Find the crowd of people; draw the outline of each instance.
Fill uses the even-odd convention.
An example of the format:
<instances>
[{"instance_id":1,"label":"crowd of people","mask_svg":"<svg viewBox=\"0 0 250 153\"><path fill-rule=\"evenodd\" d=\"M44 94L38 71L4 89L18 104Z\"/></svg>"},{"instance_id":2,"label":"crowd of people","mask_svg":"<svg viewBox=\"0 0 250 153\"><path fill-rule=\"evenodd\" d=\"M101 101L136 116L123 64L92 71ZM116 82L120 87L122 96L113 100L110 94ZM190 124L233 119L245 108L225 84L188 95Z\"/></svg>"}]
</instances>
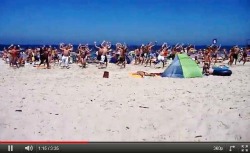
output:
<instances>
[{"instance_id":1,"label":"crowd of people","mask_svg":"<svg viewBox=\"0 0 250 153\"><path fill-rule=\"evenodd\" d=\"M129 52L129 47L124 43L116 43L113 51L111 42L107 41L103 41L99 46L95 41L94 43L96 54L96 58L92 58L92 51L88 44L80 44L75 51L73 45L61 43L58 48L50 46L44 46L33 48L28 48L23 51L19 45L11 45L7 48L4 48L2 59L12 67L19 67L27 63L33 64L39 67L43 64L46 65L46 68L50 69L52 63L60 65L63 68L69 68L69 64L74 62L80 65L81 67L86 68L87 64L92 62L97 63L99 68L106 68L109 62L109 58L117 59L116 60L115 64L119 65L122 69L126 67L127 60L127 56L131 56L134 60L134 65L141 65L148 66L155 65L162 62L162 67L165 67L168 59L174 59L176 54L183 53L190 55L195 55L194 59L197 64L203 63L203 71L209 69L212 63L217 63L219 56L219 52L224 54L223 60L229 60L228 65L230 66L234 63L236 66L237 61L239 62L243 61L243 66L246 62L250 47L240 48L238 46L234 46L229 50L229 55L226 49L221 49L221 45L218 46L214 44L206 47L205 49L196 50L194 45L175 44L175 46L171 46L166 43L163 43L160 49L156 51L153 49L157 42L150 42L145 45L143 44L134 50Z\"/></svg>"}]
</instances>

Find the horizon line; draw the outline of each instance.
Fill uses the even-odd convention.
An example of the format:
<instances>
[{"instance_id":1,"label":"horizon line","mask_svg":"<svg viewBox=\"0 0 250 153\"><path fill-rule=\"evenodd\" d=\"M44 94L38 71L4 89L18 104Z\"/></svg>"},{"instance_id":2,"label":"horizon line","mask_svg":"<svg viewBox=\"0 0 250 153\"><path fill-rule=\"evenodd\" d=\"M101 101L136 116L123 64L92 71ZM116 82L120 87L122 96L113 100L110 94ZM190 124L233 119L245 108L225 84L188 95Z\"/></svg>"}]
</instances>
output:
<instances>
[{"instance_id":1,"label":"horizon line","mask_svg":"<svg viewBox=\"0 0 250 153\"><path fill-rule=\"evenodd\" d=\"M57 44L51 43L38 44L34 43L29 44L25 43L8 43L10 44L5 43L4 44L0 44L0 45L4 45L4 46L13 44L16 45L25 45L23 46L31 45L35 46L44 45L52 45L50 46L60 45L60 43ZM219 43L215 45L228 46L234 46L236 45L241 46L245 46L250 45L250 44L244 44L246 45L240 44L224 44L226 45L220 44ZM190 44L188 45L203 46L207 46L212 44L197 44L187 43L183 45L187 45ZM63 43L66 44L70 44L74 46L76 46L80 44L85 45L85 44L92 45L96 45L93 43L94 44L84 43L75 44L71 43ZM141 45L146 43L139 44L135 43L131 43L129 44L125 44L128 45L132 45L136 46ZM156 44L155 46L160 46L164 43L158 43L160 44ZM172 44L173 43L168 43L168 45L174 45L178 43ZM112 46L114 45L115 47L115 44L112 44ZM102 43L97 43L100 44Z\"/></svg>"}]
</instances>

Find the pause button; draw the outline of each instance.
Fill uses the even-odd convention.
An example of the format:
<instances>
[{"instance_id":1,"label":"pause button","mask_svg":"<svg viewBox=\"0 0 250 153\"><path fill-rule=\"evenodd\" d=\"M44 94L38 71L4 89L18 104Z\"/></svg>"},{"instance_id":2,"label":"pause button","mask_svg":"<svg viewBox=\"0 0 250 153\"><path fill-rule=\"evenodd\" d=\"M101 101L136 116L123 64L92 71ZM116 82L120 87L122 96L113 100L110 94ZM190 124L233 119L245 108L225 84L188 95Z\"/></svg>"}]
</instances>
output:
<instances>
[{"instance_id":1,"label":"pause button","mask_svg":"<svg viewBox=\"0 0 250 153\"><path fill-rule=\"evenodd\" d=\"M12 152L13 150L13 145L8 145L8 152Z\"/></svg>"}]
</instances>

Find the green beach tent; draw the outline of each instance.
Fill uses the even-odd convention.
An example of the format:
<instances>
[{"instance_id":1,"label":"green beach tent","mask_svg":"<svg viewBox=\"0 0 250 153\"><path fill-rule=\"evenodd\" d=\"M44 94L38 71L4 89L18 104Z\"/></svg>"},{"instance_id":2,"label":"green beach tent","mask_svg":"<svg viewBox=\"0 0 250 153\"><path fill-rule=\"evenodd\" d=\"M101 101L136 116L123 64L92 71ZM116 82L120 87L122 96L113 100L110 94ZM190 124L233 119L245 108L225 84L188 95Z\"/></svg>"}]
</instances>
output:
<instances>
[{"instance_id":1,"label":"green beach tent","mask_svg":"<svg viewBox=\"0 0 250 153\"><path fill-rule=\"evenodd\" d=\"M170 65L162 74L162 77L182 78L191 78L202 77L202 71L201 69L195 61L190 58L187 54L177 54L175 58Z\"/></svg>"}]
</instances>

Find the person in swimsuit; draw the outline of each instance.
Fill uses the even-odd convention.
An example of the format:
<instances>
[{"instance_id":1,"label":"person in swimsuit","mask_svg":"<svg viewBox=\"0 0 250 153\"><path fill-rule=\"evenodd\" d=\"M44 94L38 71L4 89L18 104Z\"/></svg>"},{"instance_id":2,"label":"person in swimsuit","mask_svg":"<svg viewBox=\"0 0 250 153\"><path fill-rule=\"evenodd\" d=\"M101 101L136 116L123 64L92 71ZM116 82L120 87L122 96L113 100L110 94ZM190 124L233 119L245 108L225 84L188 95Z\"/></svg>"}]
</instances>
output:
<instances>
[{"instance_id":1,"label":"person in swimsuit","mask_svg":"<svg viewBox=\"0 0 250 153\"><path fill-rule=\"evenodd\" d=\"M9 66L12 67L13 65L13 54L12 56L13 52L14 45L13 44L8 47L8 51L9 57L8 55L9 61Z\"/></svg>"},{"instance_id":2,"label":"person in swimsuit","mask_svg":"<svg viewBox=\"0 0 250 153\"><path fill-rule=\"evenodd\" d=\"M206 75L209 75L209 67L210 69L209 63L204 63L203 69L202 73Z\"/></svg>"},{"instance_id":3,"label":"person in swimsuit","mask_svg":"<svg viewBox=\"0 0 250 153\"><path fill-rule=\"evenodd\" d=\"M177 51L176 47L174 47L171 52L170 57L170 59L171 57L173 61L175 57L175 55L177 52Z\"/></svg>"},{"instance_id":4,"label":"person in swimsuit","mask_svg":"<svg viewBox=\"0 0 250 153\"><path fill-rule=\"evenodd\" d=\"M204 52L204 66L207 65L208 65L209 68L210 66L210 60L211 62L210 55L208 47Z\"/></svg>"},{"instance_id":5,"label":"person in swimsuit","mask_svg":"<svg viewBox=\"0 0 250 153\"><path fill-rule=\"evenodd\" d=\"M140 62L140 49L138 48L136 49L135 50L135 65L139 64Z\"/></svg>"},{"instance_id":6,"label":"person in swimsuit","mask_svg":"<svg viewBox=\"0 0 250 153\"><path fill-rule=\"evenodd\" d=\"M248 52L246 48L243 49L242 57L239 61L239 64L242 60L243 62L243 64L244 66L247 60L247 56Z\"/></svg>"},{"instance_id":7,"label":"person in swimsuit","mask_svg":"<svg viewBox=\"0 0 250 153\"><path fill-rule=\"evenodd\" d=\"M27 61L28 63L32 64L33 52L34 51L30 48L28 48L28 50L26 52L27 56L28 54Z\"/></svg>"},{"instance_id":8,"label":"person in swimsuit","mask_svg":"<svg viewBox=\"0 0 250 153\"><path fill-rule=\"evenodd\" d=\"M141 46L141 50L140 57L141 65L143 65L145 61L146 51L146 47L143 43Z\"/></svg>"},{"instance_id":9,"label":"person in swimsuit","mask_svg":"<svg viewBox=\"0 0 250 153\"><path fill-rule=\"evenodd\" d=\"M105 41L103 41L101 47L97 46L95 41L94 44L97 49L98 49L97 54L97 60L100 64L102 53L103 55L103 47L102 47Z\"/></svg>"},{"instance_id":10,"label":"person in swimsuit","mask_svg":"<svg viewBox=\"0 0 250 153\"><path fill-rule=\"evenodd\" d=\"M143 51L142 47L139 47L139 60L138 65L141 64L142 64L143 58Z\"/></svg>"},{"instance_id":11,"label":"person in swimsuit","mask_svg":"<svg viewBox=\"0 0 250 153\"><path fill-rule=\"evenodd\" d=\"M162 47L157 57L157 61L155 62L155 66L158 62L162 62L162 66L164 66L161 68L164 68L165 63L165 59L166 53L168 49L167 45L164 43L162 46Z\"/></svg>"},{"instance_id":12,"label":"person in swimsuit","mask_svg":"<svg viewBox=\"0 0 250 153\"><path fill-rule=\"evenodd\" d=\"M82 54L81 56L83 50L83 46L80 44L79 43L77 50L78 51L77 58L77 64L81 63L81 58Z\"/></svg>"},{"instance_id":13,"label":"person in swimsuit","mask_svg":"<svg viewBox=\"0 0 250 153\"><path fill-rule=\"evenodd\" d=\"M50 46L47 48L48 56L48 62L51 63L53 58L52 53L52 46Z\"/></svg>"},{"instance_id":14,"label":"person in swimsuit","mask_svg":"<svg viewBox=\"0 0 250 153\"><path fill-rule=\"evenodd\" d=\"M52 50L52 56L54 63L59 63L59 58L58 53L56 48L54 47Z\"/></svg>"},{"instance_id":15,"label":"person in swimsuit","mask_svg":"<svg viewBox=\"0 0 250 153\"><path fill-rule=\"evenodd\" d=\"M211 60L214 60L214 66L216 62L217 64L218 54L218 53L221 47L221 45L219 46L213 46L212 51L212 55Z\"/></svg>"},{"instance_id":16,"label":"person in swimsuit","mask_svg":"<svg viewBox=\"0 0 250 153\"><path fill-rule=\"evenodd\" d=\"M223 49L224 59L222 60L227 60L228 59L228 55L226 49L225 48Z\"/></svg>"},{"instance_id":17,"label":"person in swimsuit","mask_svg":"<svg viewBox=\"0 0 250 153\"><path fill-rule=\"evenodd\" d=\"M234 48L231 48L230 51L229 56L229 60L228 65L230 65L230 67L233 63L234 59Z\"/></svg>"},{"instance_id":18,"label":"person in swimsuit","mask_svg":"<svg viewBox=\"0 0 250 153\"><path fill-rule=\"evenodd\" d=\"M17 68L19 68L18 62L19 55L19 53L20 55L19 50L17 46L11 46L13 47L9 47L11 48L10 51L11 57L12 57L10 62L10 66L16 65Z\"/></svg>"},{"instance_id":19,"label":"person in swimsuit","mask_svg":"<svg viewBox=\"0 0 250 153\"><path fill-rule=\"evenodd\" d=\"M125 45L121 46L121 47L119 59L117 65L121 64L121 69L123 65L124 69L126 66L126 57L127 47L128 46Z\"/></svg>"},{"instance_id":20,"label":"person in swimsuit","mask_svg":"<svg viewBox=\"0 0 250 153\"><path fill-rule=\"evenodd\" d=\"M7 63L8 53L8 51L4 46L2 59Z\"/></svg>"},{"instance_id":21,"label":"person in swimsuit","mask_svg":"<svg viewBox=\"0 0 250 153\"><path fill-rule=\"evenodd\" d=\"M156 41L154 45L152 42L151 42L149 43L148 44L146 47L145 53L144 53L146 61L145 60L146 64L145 62L145 67L147 67L148 63L151 62L151 57L152 59L151 55L152 51L152 47L154 47L156 43Z\"/></svg>"},{"instance_id":22,"label":"person in swimsuit","mask_svg":"<svg viewBox=\"0 0 250 153\"><path fill-rule=\"evenodd\" d=\"M233 57L235 64L236 65L238 58L239 50L241 50L237 47L239 46L235 46L234 48L234 52Z\"/></svg>"},{"instance_id":23,"label":"person in swimsuit","mask_svg":"<svg viewBox=\"0 0 250 153\"><path fill-rule=\"evenodd\" d=\"M87 52L85 48L84 47L82 51L81 49L81 62L82 68L86 68L86 62L87 56Z\"/></svg>"},{"instance_id":24,"label":"person in swimsuit","mask_svg":"<svg viewBox=\"0 0 250 153\"><path fill-rule=\"evenodd\" d=\"M143 79L144 77L145 76L154 76L152 77L157 76L159 76L163 73L149 73L142 71L137 71L136 73L132 73L132 75L140 75Z\"/></svg>"},{"instance_id":25,"label":"person in swimsuit","mask_svg":"<svg viewBox=\"0 0 250 153\"><path fill-rule=\"evenodd\" d=\"M106 42L105 40L103 44L102 42L102 51L101 62L101 66L104 62L105 66L106 69L108 65L108 60L107 56L111 47L111 42Z\"/></svg>"},{"instance_id":26,"label":"person in swimsuit","mask_svg":"<svg viewBox=\"0 0 250 153\"><path fill-rule=\"evenodd\" d=\"M197 56L195 56L195 60L196 64L200 64L200 61L199 61Z\"/></svg>"},{"instance_id":27,"label":"person in swimsuit","mask_svg":"<svg viewBox=\"0 0 250 153\"><path fill-rule=\"evenodd\" d=\"M45 47L40 48L40 61L41 59L39 66L40 68L41 64L45 64L44 61L46 62L47 66L47 67L45 68L50 69L49 62L49 48L44 46Z\"/></svg>"},{"instance_id":28,"label":"person in swimsuit","mask_svg":"<svg viewBox=\"0 0 250 153\"><path fill-rule=\"evenodd\" d=\"M60 48L62 51L62 56L63 54L62 58L63 68L66 67L68 70L69 66L69 58L71 49L70 46L66 45L68 46L64 46L64 44L60 44Z\"/></svg>"}]
</instances>

